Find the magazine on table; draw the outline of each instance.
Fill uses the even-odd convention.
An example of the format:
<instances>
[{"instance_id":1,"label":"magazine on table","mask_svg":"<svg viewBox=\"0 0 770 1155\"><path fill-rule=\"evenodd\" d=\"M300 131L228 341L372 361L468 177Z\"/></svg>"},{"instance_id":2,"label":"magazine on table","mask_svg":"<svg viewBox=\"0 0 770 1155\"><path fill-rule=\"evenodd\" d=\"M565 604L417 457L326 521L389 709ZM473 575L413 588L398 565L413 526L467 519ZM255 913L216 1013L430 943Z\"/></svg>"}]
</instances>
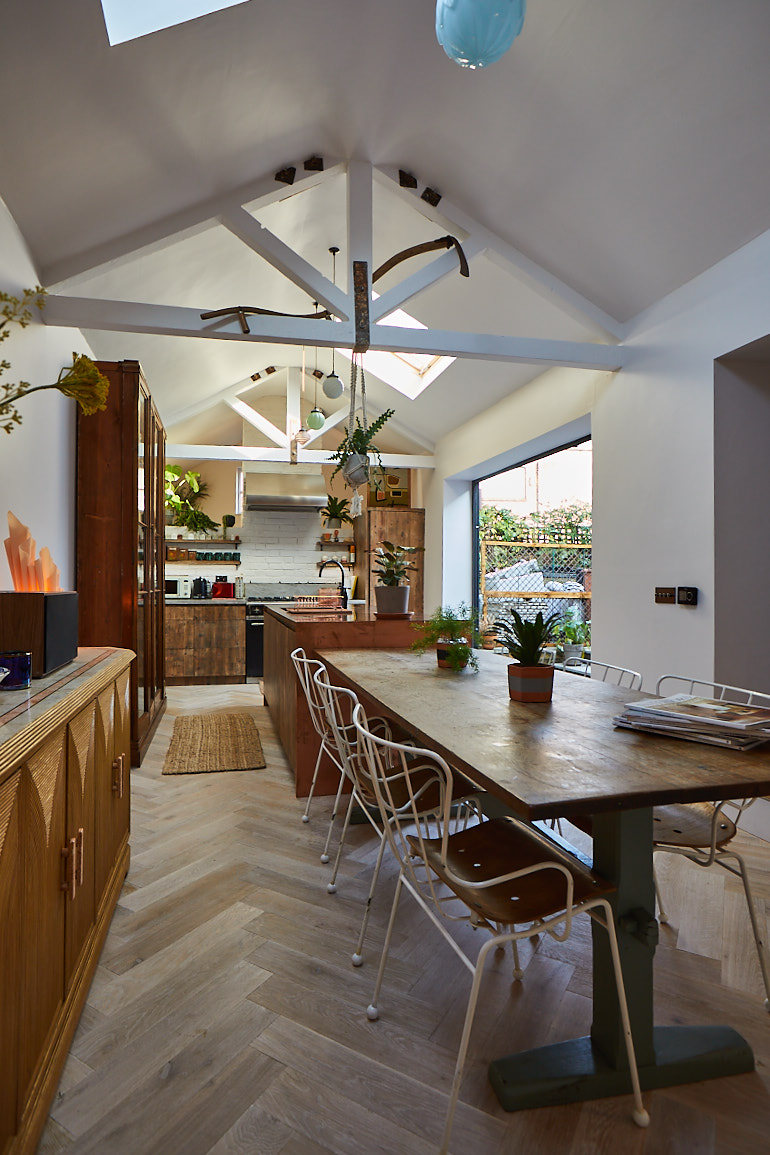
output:
<instances>
[{"instance_id":1,"label":"magazine on table","mask_svg":"<svg viewBox=\"0 0 770 1155\"><path fill-rule=\"evenodd\" d=\"M757 728L744 731L726 730L713 726L704 726L669 720L663 717L627 713L613 718L614 724L620 728L650 733L702 743L740 750L749 750L770 740L770 731Z\"/></svg>"},{"instance_id":2,"label":"magazine on table","mask_svg":"<svg viewBox=\"0 0 770 1155\"><path fill-rule=\"evenodd\" d=\"M682 693L659 699L646 699L627 704L625 715L644 718L656 717L678 722L694 722L707 727L743 731L750 730L758 727L770 729L770 709L761 705L735 703L722 700L712 699Z\"/></svg>"}]
</instances>

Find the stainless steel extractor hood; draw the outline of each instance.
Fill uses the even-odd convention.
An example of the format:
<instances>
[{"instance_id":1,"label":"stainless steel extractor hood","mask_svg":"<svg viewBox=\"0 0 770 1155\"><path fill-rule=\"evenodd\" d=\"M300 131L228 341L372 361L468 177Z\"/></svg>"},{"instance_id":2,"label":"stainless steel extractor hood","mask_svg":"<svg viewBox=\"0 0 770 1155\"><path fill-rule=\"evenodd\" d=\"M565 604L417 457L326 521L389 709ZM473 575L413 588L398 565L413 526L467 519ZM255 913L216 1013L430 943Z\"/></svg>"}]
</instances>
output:
<instances>
[{"instance_id":1,"label":"stainless steel extractor hood","mask_svg":"<svg viewBox=\"0 0 770 1155\"><path fill-rule=\"evenodd\" d=\"M248 473L244 475L244 483L245 493L243 507L245 512L253 511L322 509L325 505L327 500L323 478L318 467L307 473L302 467L295 467L291 471L272 473Z\"/></svg>"}]
</instances>

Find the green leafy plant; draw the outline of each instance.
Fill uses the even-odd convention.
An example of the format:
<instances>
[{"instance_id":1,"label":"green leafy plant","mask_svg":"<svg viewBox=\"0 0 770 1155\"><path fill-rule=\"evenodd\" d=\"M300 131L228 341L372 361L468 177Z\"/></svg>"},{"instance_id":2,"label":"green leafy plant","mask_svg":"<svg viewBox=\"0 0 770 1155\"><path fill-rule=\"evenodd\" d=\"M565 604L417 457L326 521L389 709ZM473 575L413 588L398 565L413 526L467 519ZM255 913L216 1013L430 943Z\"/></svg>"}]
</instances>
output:
<instances>
[{"instance_id":1,"label":"green leafy plant","mask_svg":"<svg viewBox=\"0 0 770 1155\"><path fill-rule=\"evenodd\" d=\"M189 511L198 509L200 503L207 495L207 484L201 481L199 472L191 470L183 472L181 466L177 464L166 465L164 473L165 491L165 507L173 513L173 525L187 526L186 517Z\"/></svg>"},{"instance_id":2,"label":"green leafy plant","mask_svg":"<svg viewBox=\"0 0 770 1155\"><path fill-rule=\"evenodd\" d=\"M15 403L32 393L48 389L55 389L77 401L84 414L88 415L105 408L110 383L92 360L83 354L73 353L72 364L61 369L56 382L34 387L28 382L6 383L0 384L0 425L8 435L23 421ZM25 289L19 297L0 291L0 342L9 338L13 323L24 329L34 318L33 308L42 311L45 303L45 291L40 285L32 289ZM0 376L11 367L7 360L0 360Z\"/></svg>"},{"instance_id":3,"label":"green leafy plant","mask_svg":"<svg viewBox=\"0 0 770 1155\"><path fill-rule=\"evenodd\" d=\"M571 616L562 620L555 633L555 640L559 643L586 645L590 643L591 623L580 621Z\"/></svg>"},{"instance_id":4,"label":"green leafy plant","mask_svg":"<svg viewBox=\"0 0 770 1155\"><path fill-rule=\"evenodd\" d=\"M450 668L458 671L468 665L473 671L478 671L478 661L473 651L473 645L478 644L477 615L464 603L460 603L455 610L452 606L439 606L429 618L420 623L415 623L414 628L418 636L410 648L415 652L421 654L431 647L442 645L446 648L447 658Z\"/></svg>"},{"instance_id":5,"label":"green leafy plant","mask_svg":"<svg viewBox=\"0 0 770 1155\"><path fill-rule=\"evenodd\" d=\"M511 620L501 619L497 621L497 639L507 650L510 656L522 666L532 667L539 664L543 647L554 639L560 619L559 613L554 613L545 618L540 610L534 619L523 619L517 610L511 610Z\"/></svg>"},{"instance_id":6,"label":"green leafy plant","mask_svg":"<svg viewBox=\"0 0 770 1155\"><path fill-rule=\"evenodd\" d=\"M337 520L343 523L348 523L353 524L353 520L349 512L349 500L346 498L339 498L332 495L327 495L327 504L320 511L325 523L327 523L331 520Z\"/></svg>"},{"instance_id":7,"label":"green leafy plant","mask_svg":"<svg viewBox=\"0 0 770 1155\"><path fill-rule=\"evenodd\" d=\"M334 453L330 454L330 460L338 462L332 474L332 478L343 468L350 457L354 455L374 455L378 464L382 469L382 462L379 450L373 440L382 429L385 424L396 412L392 409L387 409L365 429L357 415L355 426L352 431L348 430Z\"/></svg>"},{"instance_id":8,"label":"green leafy plant","mask_svg":"<svg viewBox=\"0 0 770 1155\"><path fill-rule=\"evenodd\" d=\"M407 571L417 568L409 563L410 557L415 553L424 551L423 547L398 545L388 541L382 541L374 551L374 562L375 572L379 579L379 584L387 586L398 586L407 576Z\"/></svg>"},{"instance_id":9,"label":"green leafy plant","mask_svg":"<svg viewBox=\"0 0 770 1155\"><path fill-rule=\"evenodd\" d=\"M220 523L212 520L203 510L187 506L187 508L183 507L176 519L176 524L188 529L188 531L197 533L201 532L210 533L219 528Z\"/></svg>"}]
</instances>

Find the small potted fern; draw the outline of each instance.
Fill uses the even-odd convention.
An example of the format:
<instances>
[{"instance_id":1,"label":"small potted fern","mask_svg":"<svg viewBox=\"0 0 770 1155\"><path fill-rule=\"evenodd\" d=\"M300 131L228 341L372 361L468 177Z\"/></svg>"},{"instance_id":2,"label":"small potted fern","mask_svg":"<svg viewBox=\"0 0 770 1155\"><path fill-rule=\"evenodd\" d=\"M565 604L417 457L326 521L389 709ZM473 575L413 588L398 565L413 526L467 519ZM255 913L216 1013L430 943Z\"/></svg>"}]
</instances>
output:
<instances>
[{"instance_id":1,"label":"small potted fern","mask_svg":"<svg viewBox=\"0 0 770 1155\"><path fill-rule=\"evenodd\" d=\"M515 661L508 666L509 695L512 700L526 702L549 702L552 698L554 671L553 666L541 664L543 648L554 638L561 616L556 612L545 618L540 610L534 619L526 620L515 610L511 610L511 620L499 619L497 623L497 639Z\"/></svg>"},{"instance_id":2,"label":"small potted fern","mask_svg":"<svg viewBox=\"0 0 770 1155\"><path fill-rule=\"evenodd\" d=\"M475 616L466 604L461 603L456 610L449 606L439 606L430 617L423 622L414 625L419 636L410 649L417 653L422 653L435 645L438 666L456 671L469 667L474 671L478 671L478 661L472 647L478 641Z\"/></svg>"}]
</instances>

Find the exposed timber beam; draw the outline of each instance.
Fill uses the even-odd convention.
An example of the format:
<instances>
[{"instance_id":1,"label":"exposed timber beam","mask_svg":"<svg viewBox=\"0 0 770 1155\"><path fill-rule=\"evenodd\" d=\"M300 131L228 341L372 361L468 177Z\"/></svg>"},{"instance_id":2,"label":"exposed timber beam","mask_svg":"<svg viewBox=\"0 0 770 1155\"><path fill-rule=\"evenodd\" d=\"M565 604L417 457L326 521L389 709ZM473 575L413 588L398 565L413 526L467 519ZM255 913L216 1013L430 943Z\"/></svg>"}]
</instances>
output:
<instances>
[{"instance_id":1,"label":"exposed timber beam","mask_svg":"<svg viewBox=\"0 0 770 1155\"><path fill-rule=\"evenodd\" d=\"M186 236L193 236L212 227L218 227L220 214L233 207L248 205L254 211L312 188L345 170L344 162L332 162L324 170L302 172L291 186L277 182L272 172L234 190L210 198L77 254L55 261L41 270L41 282L48 287L61 287L109 266L114 267L148 253L162 250Z\"/></svg>"},{"instance_id":2,"label":"exposed timber beam","mask_svg":"<svg viewBox=\"0 0 770 1155\"><path fill-rule=\"evenodd\" d=\"M316 301L342 320L347 320L352 314L349 298L313 266L263 226L252 215L241 208L235 207L221 215L221 223L245 244L261 256L308 295L311 302ZM255 302L258 306L264 302Z\"/></svg>"},{"instance_id":3,"label":"exposed timber beam","mask_svg":"<svg viewBox=\"0 0 770 1155\"><path fill-rule=\"evenodd\" d=\"M205 445L188 444L167 444L166 455L169 460L232 461L278 462L287 463L291 460L287 449L242 446ZM382 452L383 465L394 468L433 469L435 465L434 455L412 455ZM298 463L323 465L332 463L330 455L332 451L300 449L297 455Z\"/></svg>"},{"instance_id":4,"label":"exposed timber beam","mask_svg":"<svg viewBox=\"0 0 770 1155\"><path fill-rule=\"evenodd\" d=\"M235 399L226 401L228 405L248 423L261 432L278 447L288 447L289 440L286 434L280 430L271 422L262 416L259 412L240 400Z\"/></svg>"},{"instance_id":5,"label":"exposed timber beam","mask_svg":"<svg viewBox=\"0 0 770 1155\"><path fill-rule=\"evenodd\" d=\"M203 322L197 309L52 295L47 298L43 318L44 324L98 330L278 344L353 348L356 336L350 322L324 323L281 317L249 317L249 323L256 330L244 335L236 318L221 318L213 322ZM423 353L474 359L613 370L621 368L626 361L627 351L619 346L593 343L467 333L430 329L411 329L379 325L372 327L370 349L383 351Z\"/></svg>"},{"instance_id":6,"label":"exposed timber beam","mask_svg":"<svg viewBox=\"0 0 770 1155\"><path fill-rule=\"evenodd\" d=\"M456 235L465 235L486 250L490 258L508 271L524 278L538 293L575 318L594 325L614 339L623 340L628 326L610 315L463 211L443 197L437 206L432 206L420 196L418 191L400 186L397 168L374 168L374 177L437 226Z\"/></svg>"}]
</instances>

